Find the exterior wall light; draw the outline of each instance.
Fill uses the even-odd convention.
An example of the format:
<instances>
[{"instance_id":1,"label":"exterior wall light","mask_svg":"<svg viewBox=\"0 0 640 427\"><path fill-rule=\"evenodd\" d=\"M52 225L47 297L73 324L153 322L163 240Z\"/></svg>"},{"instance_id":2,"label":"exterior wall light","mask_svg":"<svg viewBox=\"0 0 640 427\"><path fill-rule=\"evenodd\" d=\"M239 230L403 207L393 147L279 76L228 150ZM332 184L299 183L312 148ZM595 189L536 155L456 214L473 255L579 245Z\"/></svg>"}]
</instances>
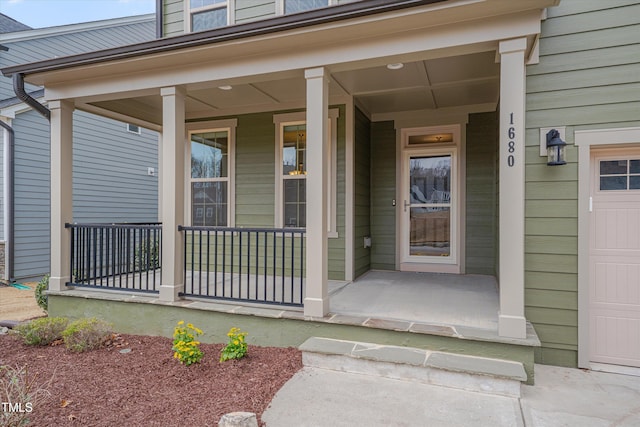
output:
<instances>
[{"instance_id":1,"label":"exterior wall light","mask_svg":"<svg viewBox=\"0 0 640 427\"><path fill-rule=\"evenodd\" d=\"M551 166L566 165L566 142L561 139L559 131L555 129L551 129L546 135L547 161L547 165Z\"/></svg>"}]
</instances>

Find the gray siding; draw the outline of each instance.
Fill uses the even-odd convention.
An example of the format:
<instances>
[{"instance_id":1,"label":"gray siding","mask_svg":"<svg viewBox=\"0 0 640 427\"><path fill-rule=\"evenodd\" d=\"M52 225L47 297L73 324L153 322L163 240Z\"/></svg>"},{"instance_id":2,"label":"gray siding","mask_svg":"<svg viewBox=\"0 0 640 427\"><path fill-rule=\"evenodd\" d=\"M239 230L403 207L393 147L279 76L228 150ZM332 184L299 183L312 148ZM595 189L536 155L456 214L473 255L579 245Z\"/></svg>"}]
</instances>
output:
<instances>
[{"instance_id":1,"label":"gray siding","mask_svg":"<svg viewBox=\"0 0 640 427\"><path fill-rule=\"evenodd\" d=\"M572 143L575 130L599 128L616 128L640 125L640 3L636 0L563 0L558 7L549 9L548 19L543 23L540 44L540 63L527 67L525 267L526 316L533 323L542 343L536 362L576 366L578 333L577 314L578 283L577 276L577 192L578 184L577 151ZM539 127L566 126L568 165L555 168L546 167L546 159L538 155Z\"/></svg>"},{"instance_id":2,"label":"gray siding","mask_svg":"<svg viewBox=\"0 0 640 427\"><path fill-rule=\"evenodd\" d=\"M364 248L363 242L364 236L371 236L371 126L371 122L357 107L355 110L355 130L354 181L355 185L354 204L354 277L358 277L368 271L371 265L371 248Z\"/></svg>"},{"instance_id":3,"label":"gray siding","mask_svg":"<svg viewBox=\"0 0 640 427\"><path fill-rule=\"evenodd\" d=\"M49 272L50 252L49 242L50 230L50 175L49 122L33 110L23 114L18 115L14 121L14 128L16 132L15 167L15 247L14 276L20 278L43 275Z\"/></svg>"},{"instance_id":4,"label":"gray siding","mask_svg":"<svg viewBox=\"0 0 640 427\"><path fill-rule=\"evenodd\" d=\"M395 270L396 238L395 228L396 220L396 208L392 206L392 200L396 198L395 190L396 184L396 132L393 121L373 122L371 126L371 232L372 239L371 258L371 269Z\"/></svg>"},{"instance_id":5,"label":"gray siding","mask_svg":"<svg viewBox=\"0 0 640 427\"><path fill-rule=\"evenodd\" d=\"M147 166L157 168L158 138L156 133L143 129L141 135L126 132L124 123L98 117L77 111L74 115L73 201L74 222L156 222L158 214L157 177L147 176ZM37 277L49 272L50 252L50 166L49 123L37 113L30 111L18 116L13 123L16 131L15 246L15 277L19 279Z\"/></svg>"},{"instance_id":6,"label":"gray siding","mask_svg":"<svg viewBox=\"0 0 640 427\"><path fill-rule=\"evenodd\" d=\"M467 126L466 149L466 274L496 275L497 229L497 178L498 118L497 113L471 114Z\"/></svg>"},{"instance_id":7,"label":"gray siding","mask_svg":"<svg viewBox=\"0 0 640 427\"><path fill-rule=\"evenodd\" d=\"M126 123L101 118L82 112L75 112L74 117L74 188L74 221L81 222L158 222L158 176L148 176L148 167L152 167L158 172L158 133L143 128L140 135L126 131Z\"/></svg>"},{"instance_id":8,"label":"gray siding","mask_svg":"<svg viewBox=\"0 0 640 427\"><path fill-rule=\"evenodd\" d=\"M163 36L166 37L174 36L184 34L184 9L185 7L183 2L189 0L163 0Z\"/></svg>"}]
</instances>

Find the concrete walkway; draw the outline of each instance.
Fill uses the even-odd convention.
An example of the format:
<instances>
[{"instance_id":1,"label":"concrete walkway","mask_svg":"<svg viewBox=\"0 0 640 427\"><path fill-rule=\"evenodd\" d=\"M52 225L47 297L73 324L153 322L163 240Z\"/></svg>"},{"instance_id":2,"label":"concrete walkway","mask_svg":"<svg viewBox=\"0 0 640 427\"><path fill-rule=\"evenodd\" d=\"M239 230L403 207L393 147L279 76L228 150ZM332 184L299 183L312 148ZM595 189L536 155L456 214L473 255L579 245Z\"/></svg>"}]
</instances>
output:
<instances>
[{"instance_id":1,"label":"concrete walkway","mask_svg":"<svg viewBox=\"0 0 640 427\"><path fill-rule=\"evenodd\" d=\"M407 381L306 367L293 377L278 393L261 419L270 427L286 427L365 426L369 427L410 426L497 426L554 427L567 426L594 427L615 426L623 427L640 426L640 377L629 376L540 365L536 365L536 386L522 386L521 399L466 391Z\"/></svg>"}]
</instances>

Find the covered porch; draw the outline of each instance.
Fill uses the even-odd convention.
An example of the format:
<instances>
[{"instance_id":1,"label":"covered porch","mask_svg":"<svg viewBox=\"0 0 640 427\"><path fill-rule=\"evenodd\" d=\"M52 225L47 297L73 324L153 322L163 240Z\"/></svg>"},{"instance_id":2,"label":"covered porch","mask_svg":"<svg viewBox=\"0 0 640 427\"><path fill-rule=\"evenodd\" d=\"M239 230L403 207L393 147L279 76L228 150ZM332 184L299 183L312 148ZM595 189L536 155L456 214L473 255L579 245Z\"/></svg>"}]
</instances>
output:
<instances>
[{"instance_id":1,"label":"covered porch","mask_svg":"<svg viewBox=\"0 0 640 427\"><path fill-rule=\"evenodd\" d=\"M431 325L425 328L457 337L459 327L483 331L499 340L527 340L529 328L524 313L524 130L525 62L535 60L542 9L554 1L534 0L523 2L488 2L461 6L458 2L403 2L393 7L383 2L358 2L336 7L319 18L315 14L305 23L302 15L177 37L76 58L58 59L12 71L45 88L51 111L52 250L50 287L56 296L73 295L72 239L64 224L73 223L72 192L73 112L77 108L161 131L160 181L162 237L158 252L161 274L153 277L155 296L131 298L153 298L161 304L203 307L204 301L189 302L189 269L189 242L182 231L198 218L195 195L207 178L226 198L212 209L225 219L230 235L255 226L278 229L288 225L285 183L304 181L304 203L297 199L296 227L305 231L300 278L304 277L303 311L281 310L298 318L334 324L349 318L364 319L361 326L374 320ZM465 125L470 114L500 111L493 123L500 130L492 142L499 149L488 179L499 169L499 190L493 188L490 221L496 223L489 236L498 246L492 273L501 281L466 276L465 233L474 230L467 216ZM411 138L418 144L433 144L440 156L450 160L451 192L436 188L429 200L409 195L409 161L434 155L415 152ZM224 134L225 159L232 159L213 176L195 176L189 157L192 132ZM373 238L373 248L387 247L386 267L391 270L438 271L458 274L422 276L407 272L384 278L374 271L357 278L375 267L367 248L372 218L381 218L386 239ZM304 162L283 166L285 126L304 124ZM386 123L390 141L383 144L390 167L375 173L369 160L377 130L371 123ZM455 141L422 140L411 130L435 125L450 129ZM424 227L437 223L450 239L430 231L421 240L406 229L416 223L409 215L416 209ZM333 292L330 270L334 277L350 284ZM426 253L429 263L414 262ZM372 185L373 175L387 181ZM371 201L380 194L380 206Z\"/></svg>"}]
</instances>

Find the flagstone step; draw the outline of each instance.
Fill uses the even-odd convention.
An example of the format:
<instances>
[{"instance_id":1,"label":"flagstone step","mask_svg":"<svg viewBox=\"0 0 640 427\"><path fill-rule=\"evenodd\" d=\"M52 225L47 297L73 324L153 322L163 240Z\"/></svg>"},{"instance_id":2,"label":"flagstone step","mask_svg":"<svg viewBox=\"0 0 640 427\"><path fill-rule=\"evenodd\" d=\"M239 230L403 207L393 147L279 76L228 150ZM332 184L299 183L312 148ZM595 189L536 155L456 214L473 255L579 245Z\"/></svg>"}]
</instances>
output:
<instances>
[{"instance_id":1,"label":"flagstone step","mask_svg":"<svg viewBox=\"0 0 640 427\"><path fill-rule=\"evenodd\" d=\"M305 366L362 374L373 375L402 380L415 381L423 383L511 397L520 397L520 384L528 379L522 363L513 361L405 347L317 337L310 337L299 348L303 353L303 362Z\"/></svg>"}]
</instances>

